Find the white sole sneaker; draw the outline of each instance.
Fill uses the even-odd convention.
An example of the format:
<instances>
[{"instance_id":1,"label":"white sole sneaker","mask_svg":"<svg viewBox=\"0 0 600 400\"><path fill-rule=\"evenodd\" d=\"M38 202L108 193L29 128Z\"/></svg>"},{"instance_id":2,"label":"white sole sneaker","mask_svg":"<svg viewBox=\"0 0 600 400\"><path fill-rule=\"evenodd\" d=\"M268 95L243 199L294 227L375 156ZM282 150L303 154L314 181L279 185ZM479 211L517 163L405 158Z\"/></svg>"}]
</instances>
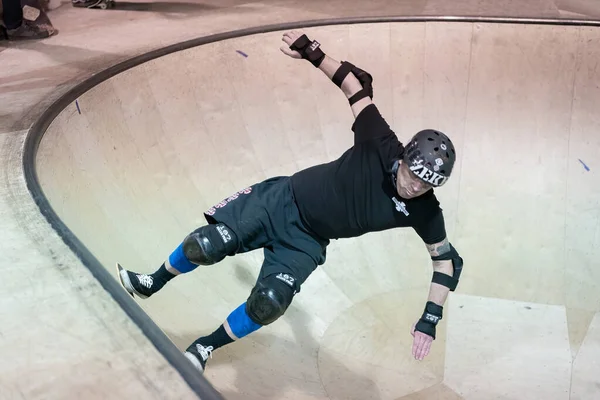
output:
<instances>
[{"instance_id":1,"label":"white sole sneaker","mask_svg":"<svg viewBox=\"0 0 600 400\"><path fill-rule=\"evenodd\" d=\"M198 359L193 353L186 351L184 354L184 355L202 374L204 371L204 370L201 363Z\"/></svg>"},{"instance_id":2,"label":"white sole sneaker","mask_svg":"<svg viewBox=\"0 0 600 400\"><path fill-rule=\"evenodd\" d=\"M117 270L119 278L121 284L129 294L133 297L137 296L143 299L147 299L148 297L136 291L133 286L129 277L128 273L120 264L116 263Z\"/></svg>"}]
</instances>

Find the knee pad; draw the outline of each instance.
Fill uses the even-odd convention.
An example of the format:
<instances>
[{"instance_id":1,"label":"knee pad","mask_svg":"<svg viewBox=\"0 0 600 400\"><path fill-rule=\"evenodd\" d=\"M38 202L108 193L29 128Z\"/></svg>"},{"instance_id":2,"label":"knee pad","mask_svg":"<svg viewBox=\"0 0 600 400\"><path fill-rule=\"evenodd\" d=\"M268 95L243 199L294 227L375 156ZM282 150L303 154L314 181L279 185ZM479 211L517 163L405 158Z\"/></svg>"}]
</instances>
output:
<instances>
[{"instance_id":1,"label":"knee pad","mask_svg":"<svg viewBox=\"0 0 600 400\"><path fill-rule=\"evenodd\" d=\"M273 322L283 315L291 303L295 292L293 285L294 279L284 273L278 275L271 275L260 281L257 284L253 289L246 303L246 312L252 321L260 325L267 325ZM292 279L287 279L278 278L279 275L285 276Z\"/></svg>"},{"instance_id":2,"label":"knee pad","mask_svg":"<svg viewBox=\"0 0 600 400\"><path fill-rule=\"evenodd\" d=\"M199 228L187 236L183 242L183 252L186 258L192 263L205 266L214 264L222 260L228 255L234 254L238 247L238 241L235 233L224 224L220 223L215 225L211 224Z\"/></svg>"}]
</instances>

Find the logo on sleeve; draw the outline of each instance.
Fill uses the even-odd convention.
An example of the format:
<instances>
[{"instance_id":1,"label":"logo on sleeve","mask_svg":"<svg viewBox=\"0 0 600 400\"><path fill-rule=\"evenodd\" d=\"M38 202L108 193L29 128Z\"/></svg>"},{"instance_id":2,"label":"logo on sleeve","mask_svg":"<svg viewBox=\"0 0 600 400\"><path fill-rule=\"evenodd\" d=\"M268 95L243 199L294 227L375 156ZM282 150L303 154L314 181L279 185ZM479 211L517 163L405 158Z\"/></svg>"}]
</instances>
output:
<instances>
[{"instance_id":1,"label":"logo on sleeve","mask_svg":"<svg viewBox=\"0 0 600 400\"><path fill-rule=\"evenodd\" d=\"M396 205L396 210L403 213L405 216L409 216L409 214L406 208L406 206L404 202L402 202L398 201L395 197L392 197L392 199Z\"/></svg>"}]
</instances>

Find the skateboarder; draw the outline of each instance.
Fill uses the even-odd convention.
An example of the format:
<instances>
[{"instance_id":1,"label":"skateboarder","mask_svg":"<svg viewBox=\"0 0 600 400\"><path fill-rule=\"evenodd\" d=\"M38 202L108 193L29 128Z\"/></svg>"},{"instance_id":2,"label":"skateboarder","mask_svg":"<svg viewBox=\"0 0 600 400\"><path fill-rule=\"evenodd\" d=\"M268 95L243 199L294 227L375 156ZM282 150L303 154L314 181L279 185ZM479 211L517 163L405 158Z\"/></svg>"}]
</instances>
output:
<instances>
[{"instance_id":1,"label":"skateboarder","mask_svg":"<svg viewBox=\"0 0 600 400\"><path fill-rule=\"evenodd\" d=\"M447 183L456 159L454 145L444 133L434 130L424 130L416 134L404 148L372 102L373 94L371 75L349 63L336 61L323 52L319 44L298 31L284 33L282 51L290 57L307 60L320 70L342 90L348 100L355 117L353 125L354 145L337 160L300 171L291 176L274 177L241 190L203 213L208 223L187 235L157 271L149 275L129 271L118 266L120 281L130 294L146 298L156 293L173 277L193 271L198 265L207 266L217 263L226 257L260 248L264 249L264 261L256 283L245 302L235 309L215 331L194 341L185 352L185 356L201 371L214 350L246 336L281 317L310 274L326 261L326 249L331 240L359 236L366 233L400 227L412 227L424 242L432 260L434 270L428 298L421 316L410 330L414 337L412 355L420 361L429 353L448 293L456 289L463 261L446 236L444 219L433 189Z\"/></svg>"}]
</instances>

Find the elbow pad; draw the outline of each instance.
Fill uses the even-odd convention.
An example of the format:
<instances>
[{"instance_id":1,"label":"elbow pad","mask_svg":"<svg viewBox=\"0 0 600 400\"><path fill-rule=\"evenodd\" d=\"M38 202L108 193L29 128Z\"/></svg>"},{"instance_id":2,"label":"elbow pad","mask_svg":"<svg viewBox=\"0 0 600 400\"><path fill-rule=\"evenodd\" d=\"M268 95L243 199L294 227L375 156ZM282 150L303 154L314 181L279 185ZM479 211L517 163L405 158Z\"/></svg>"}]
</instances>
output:
<instances>
[{"instance_id":1,"label":"elbow pad","mask_svg":"<svg viewBox=\"0 0 600 400\"><path fill-rule=\"evenodd\" d=\"M332 80L337 86L341 88L342 83L346 77L351 72L359 81L363 89L358 92L348 99L351 106L352 105L363 98L368 97L373 98L373 88L372 84L373 80L371 74L361 69L346 61L343 61L338 69L332 78Z\"/></svg>"},{"instance_id":2,"label":"elbow pad","mask_svg":"<svg viewBox=\"0 0 600 400\"><path fill-rule=\"evenodd\" d=\"M439 256L430 257L434 261L438 261L451 260L453 265L453 276L451 277L445 274L438 272L433 272L432 282L448 287L451 291L455 291L456 287L457 287L462 270L463 264L463 260L458 253L454 247L450 243L450 251L449 251Z\"/></svg>"}]
</instances>

